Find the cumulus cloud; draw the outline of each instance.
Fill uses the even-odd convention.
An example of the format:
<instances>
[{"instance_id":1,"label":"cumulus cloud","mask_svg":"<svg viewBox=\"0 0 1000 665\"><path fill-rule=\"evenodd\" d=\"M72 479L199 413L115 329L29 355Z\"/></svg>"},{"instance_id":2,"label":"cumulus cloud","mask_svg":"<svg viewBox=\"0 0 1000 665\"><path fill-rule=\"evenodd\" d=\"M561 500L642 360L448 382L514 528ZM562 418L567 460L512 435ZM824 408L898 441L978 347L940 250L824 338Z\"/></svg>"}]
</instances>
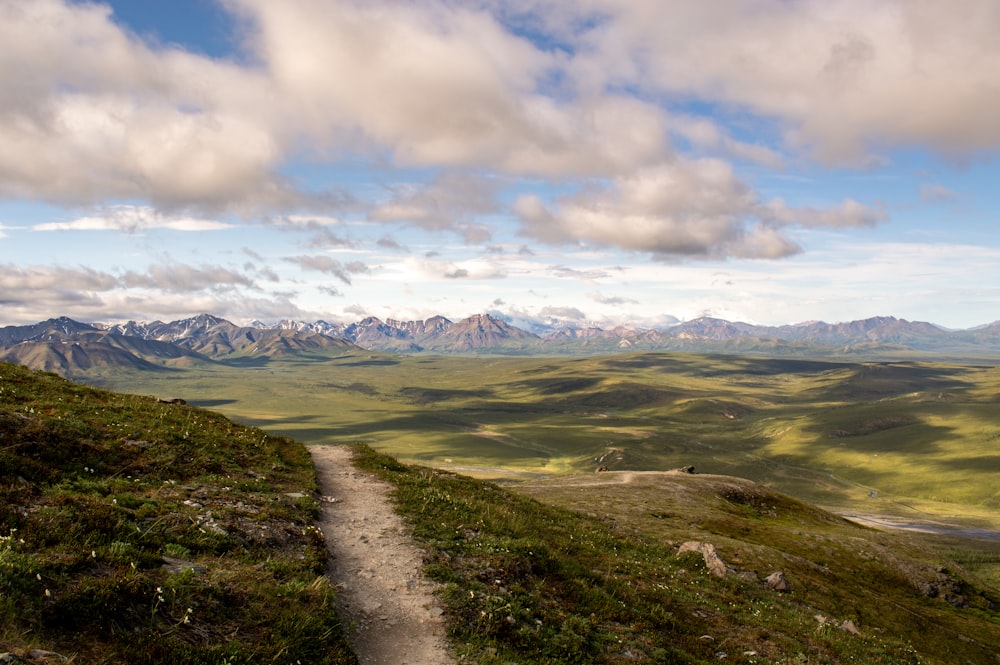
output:
<instances>
[{"instance_id":1,"label":"cumulus cloud","mask_svg":"<svg viewBox=\"0 0 1000 665\"><path fill-rule=\"evenodd\" d=\"M649 253L658 258L683 257L708 258L779 258L800 252L802 248L781 232L780 227L792 224L803 226L869 226L884 217L883 213L850 200L830 209L790 208L780 199L762 204L757 194L737 177L729 164L717 159L706 158L697 160L678 160L613 180L610 186L590 188L558 200L551 207L534 195L521 196L514 204L523 224L522 233L549 243L583 242Z\"/></svg>"},{"instance_id":2,"label":"cumulus cloud","mask_svg":"<svg viewBox=\"0 0 1000 665\"><path fill-rule=\"evenodd\" d=\"M358 134L390 150L396 162L409 165L488 166L510 172L550 175L604 175L660 158L664 147L663 111L634 98L602 92L567 104L540 90L561 65L559 58L509 31L486 9L447 3L364 2L304 0L276 3L265 0L231 0L229 5L241 11L254 29L249 43L266 68L285 105L297 118L300 130L327 143L341 143Z\"/></svg>"},{"instance_id":3,"label":"cumulus cloud","mask_svg":"<svg viewBox=\"0 0 1000 665\"><path fill-rule=\"evenodd\" d=\"M242 57L224 60L144 42L115 24L110 8L99 4L36 0L0 3L0 75L6 83L0 105L0 195L88 205L111 199L147 201L164 210L194 208L246 213L307 207L323 211L358 204L349 193L306 191L281 175L283 165L305 153L324 160L348 153L386 156L396 165L486 169L519 175L622 178L651 169L673 157L668 135L680 136L698 152L779 167L785 159L773 146L744 141L730 128L745 120L772 126L783 148L831 163L864 164L886 147L920 145L951 155L972 155L1000 148L1000 129L992 110L1000 106L1000 90L992 79L1000 64L994 38L1000 28L1000 6L992 0L965 0L961 10L934 2L842 0L765 4L752 0L583 0L578 3L547 2L481 3L320 0L225 0L247 31ZM483 214L491 197L445 187L452 173L422 191L399 190L371 213L375 220L404 220L431 228L452 228L455 216ZM674 99L695 100L714 108L713 119L670 110ZM534 44L517 27L529 18L543 37Z\"/></svg>"},{"instance_id":4,"label":"cumulus cloud","mask_svg":"<svg viewBox=\"0 0 1000 665\"><path fill-rule=\"evenodd\" d=\"M1000 54L995 47L995 36L1000 28L1000 6L992 0L967 0L959 11L947 3L897 0L872 4L866 0L831 0L768 4L750 0L684 0L668 3L651 0L592 0L578 4L579 11L604 19L593 22L575 38L584 46L570 68L581 86L630 85L654 93L686 96L745 110L773 120L784 133L788 147L803 148L822 161L839 164L870 163L872 152L894 145L924 145L948 154L974 154L1000 148L1000 127L993 120L993 109L1000 107L1000 89L994 83L992 73L1000 69Z\"/></svg>"},{"instance_id":5,"label":"cumulus cloud","mask_svg":"<svg viewBox=\"0 0 1000 665\"><path fill-rule=\"evenodd\" d=\"M154 51L121 30L111 19L110 10L102 5L40 0L30 3L0 2L0 74L7 83L0 107L0 194L85 205L107 199L145 199L158 207L175 208L195 204L210 208L250 204L287 204L301 196L272 170L282 153L266 123L246 109L265 109L268 85L257 71L171 49Z\"/></svg>"}]
</instances>

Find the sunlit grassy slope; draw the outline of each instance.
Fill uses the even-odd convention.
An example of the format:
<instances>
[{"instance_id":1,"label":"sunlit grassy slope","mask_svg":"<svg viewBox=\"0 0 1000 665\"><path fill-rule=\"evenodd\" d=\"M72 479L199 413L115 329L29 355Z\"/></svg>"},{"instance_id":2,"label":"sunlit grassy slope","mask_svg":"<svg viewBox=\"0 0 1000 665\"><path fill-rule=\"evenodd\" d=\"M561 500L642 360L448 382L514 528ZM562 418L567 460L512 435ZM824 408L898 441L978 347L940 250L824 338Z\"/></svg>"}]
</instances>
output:
<instances>
[{"instance_id":1,"label":"sunlit grassy slope","mask_svg":"<svg viewBox=\"0 0 1000 665\"><path fill-rule=\"evenodd\" d=\"M702 474L613 472L560 476L503 487L424 467L407 466L363 448L357 462L396 486L393 496L419 542L427 549L428 573L441 584L456 649L481 665L680 663L931 665L1000 663L1000 597L989 586L924 544L922 536L873 531L743 479ZM730 570L724 579L708 572L700 554L678 555L678 544L691 540L714 544ZM791 593L779 593L764 586L760 578L780 569L791 584Z\"/></svg>"},{"instance_id":2,"label":"sunlit grassy slope","mask_svg":"<svg viewBox=\"0 0 1000 665\"><path fill-rule=\"evenodd\" d=\"M693 465L700 471L751 478L820 504L878 513L907 511L992 518L1000 511L1000 370L997 366L918 363L850 363L653 353L581 358L412 357L363 353L269 361L251 360L236 364L88 377L116 389L168 397L178 396L246 422L311 443L363 443L407 461L451 468L477 476L513 479L606 468L657 470Z\"/></svg>"}]
</instances>

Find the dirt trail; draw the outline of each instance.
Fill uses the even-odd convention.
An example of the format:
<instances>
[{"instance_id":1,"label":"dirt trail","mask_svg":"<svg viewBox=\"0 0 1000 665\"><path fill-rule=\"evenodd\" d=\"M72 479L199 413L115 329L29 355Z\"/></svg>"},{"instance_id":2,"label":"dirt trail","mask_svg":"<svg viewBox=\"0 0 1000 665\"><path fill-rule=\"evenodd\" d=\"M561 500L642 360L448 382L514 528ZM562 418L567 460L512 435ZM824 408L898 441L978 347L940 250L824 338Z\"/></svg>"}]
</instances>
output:
<instances>
[{"instance_id":1,"label":"dirt trail","mask_svg":"<svg viewBox=\"0 0 1000 665\"><path fill-rule=\"evenodd\" d=\"M447 651L441 607L433 594L433 584L422 575L422 553L407 540L402 520L393 512L388 501L389 485L353 468L350 449L340 446L310 446L310 451L314 462L323 499L320 527L326 538L331 559L327 573L339 590L339 612L361 665L452 665L456 661Z\"/></svg>"}]
</instances>

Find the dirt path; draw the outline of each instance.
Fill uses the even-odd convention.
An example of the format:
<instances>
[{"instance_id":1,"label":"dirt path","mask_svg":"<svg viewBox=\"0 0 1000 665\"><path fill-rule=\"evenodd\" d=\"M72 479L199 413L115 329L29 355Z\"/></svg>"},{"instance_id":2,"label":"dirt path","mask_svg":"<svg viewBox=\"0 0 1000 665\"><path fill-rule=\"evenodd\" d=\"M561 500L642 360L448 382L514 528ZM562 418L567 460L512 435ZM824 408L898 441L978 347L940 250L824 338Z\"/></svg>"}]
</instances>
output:
<instances>
[{"instance_id":1,"label":"dirt path","mask_svg":"<svg viewBox=\"0 0 1000 665\"><path fill-rule=\"evenodd\" d=\"M340 590L338 608L348 636L362 665L452 665L456 661L447 651L441 608L433 594L433 586L422 574L422 552L407 541L402 520L393 512L387 499L389 485L353 468L350 449L340 446L310 446L310 450L316 469L323 500L320 527L326 538L331 559L327 573Z\"/></svg>"}]
</instances>

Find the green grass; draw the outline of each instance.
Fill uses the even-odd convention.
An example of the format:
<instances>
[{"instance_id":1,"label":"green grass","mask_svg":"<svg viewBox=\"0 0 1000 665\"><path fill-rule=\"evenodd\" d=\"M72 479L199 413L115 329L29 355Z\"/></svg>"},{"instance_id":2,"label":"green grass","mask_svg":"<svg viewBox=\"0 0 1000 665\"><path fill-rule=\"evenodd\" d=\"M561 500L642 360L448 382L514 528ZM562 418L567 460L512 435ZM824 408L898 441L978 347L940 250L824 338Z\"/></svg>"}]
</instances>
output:
<instances>
[{"instance_id":1,"label":"green grass","mask_svg":"<svg viewBox=\"0 0 1000 665\"><path fill-rule=\"evenodd\" d=\"M434 357L355 353L336 356L260 361L253 368L215 365L174 372L112 374L89 377L119 389L168 397L181 396L245 422L310 443L364 443L402 460L506 482L589 471L603 465L613 470L661 470L693 465L700 471L747 478L839 512L894 516L911 520L935 520L1000 531L1000 410L1000 366L913 362L859 363L654 353L575 358ZM1000 563L984 561L976 568L986 579L1000 579Z\"/></svg>"},{"instance_id":2,"label":"green grass","mask_svg":"<svg viewBox=\"0 0 1000 665\"><path fill-rule=\"evenodd\" d=\"M308 453L300 443L234 423L217 414L141 396L116 394L69 383L58 377L0 363L0 650L21 653L36 647L71 656L77 662L126 663L252 663L269 662L356 663L343 637L334 608L334 592L325 577L326 544L314 525L318 512L315 476Z\"/></svg>"},{"instance_id":3,"label":"green grass","mask_svg":"<svg viewBox=\"0 0 1000 665\"><path fill-rule=\"evenodd\" d=\"M580 358L415 357L360 353L326 358L263 360L252 367L215 365L170 372L105 374L88 377L115 389L182 397L245 422L310 443L364 443L406 461L454 469L484 478L517 478L592 470L599 462L613 469L666 469L692 464L701 470L750 478L826 506L871 512L908 513L912 507L927 513L1000 521L1000 489L993 480L1000 471L1000 420L997 416L1000 370L997 366L918 363L853 363L652 353Z\"/></svg>"},{"instance_id":4,"label":"green grass","mask_svg":"<svg viewBox=\"0 0 1000 665\"><path fill-rule=\"evenodd\" d=\"M141 374L109 373L89 378L136 395L114 395L5 366L0 377L0 479L5 501L0 505L0 649L38 646L77 655L82 662L351 662L332 611L332 591L320 575L325 555L321 536L309 528L316 516L315 479L304 448L282 434L315 443L364 443L358 463L396 485L395 500L427 554L427 573L443 584L452 639L464 656L477 663L708 663L799 663L1000 663L996 544L880 532L854 525L772 488L823 504L888 513L962 514L988 525L996 520L997 367L960 365L831 363L640 353L602 358L447 358L349 354ZM794 585L787 596L737 576L715 579L697 555L676 556L676 545L691 539L712 542L732 567L761 576L781 569ZM162 404L144 394L185 399L268 429L271 435L191 407ZM695 464L698 475L592 473L599 464L615 471L668 469ZM187 560L198 569L174 574L162 567L166 556ZM504 484L483 484L454 470L499 478ZM857 637L837 627L847 619L862 631ZM712 476L704 472L744 476L763 483Z\"/></svg>"},{"instance_id":5,"label":"green grass","mask_svg":"<svg viewBox=\"0 0 1000 665\"><path fill-rule=\"evenodd\" d=\"M868 530L747 481L699 476L652 476L627 484L605 484L608 474L567 477L506 488L438 470L404 465L367 447L359 450L358 465L395 485L394 500L428 553L427 572L443 586L453 639L464 655L480 663L703 663L724 661L739 663L996 663L1000 638L999 596L912 539ZM690 539L714 542L730 566L762 575L781 569L792 582L792 594L780 594L736 575L721 580L708 573L699 555L676 556L676 545ZM862 633L856 637L838 627L850 619ZM817 614L830 618L826 625L816 621Z\"/></svg>"}]
</instances>

